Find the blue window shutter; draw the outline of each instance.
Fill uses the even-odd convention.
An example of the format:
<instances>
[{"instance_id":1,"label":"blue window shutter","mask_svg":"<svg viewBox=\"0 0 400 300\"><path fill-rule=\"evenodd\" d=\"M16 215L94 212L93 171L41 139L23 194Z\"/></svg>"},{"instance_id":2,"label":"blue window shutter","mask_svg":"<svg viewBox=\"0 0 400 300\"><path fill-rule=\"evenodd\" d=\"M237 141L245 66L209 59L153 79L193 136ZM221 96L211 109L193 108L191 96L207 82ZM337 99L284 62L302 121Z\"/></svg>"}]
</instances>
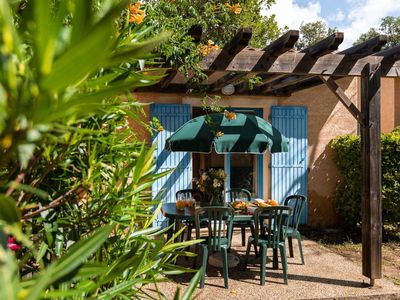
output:
<instances>
[{"instance_id":1,"label":"blue window shutter","mask_svg":"<svg viewBox=\"0 0 400 300\"><path fill-rule=\"evenodd\" d=\"M307 167L307 149L308 141L307 132L308 128L307 123L307 107L277 106L272 106L271 111L272 125L275 127L289 139L289 152L285 153L278 153L272 154L271 167L271 190L272 198L282 203L287 196L294 194L299 194L307 196L307 186L308 182ZM307 224L307 203L303 208L300 221L301 224Z\"/></svg>"},{"instance_id":2,"label":"blue window shutter","mask_svg":"<svg viewBox=\"0 0 400 300\"><path fill-rule=\"evenodd\" d=\"M156 149L155 153L157 160L157 173L164 172L173 169L171 173L157 180L152 187L152 193L153 199L161 200L164 202L175 202L175 194L178 190L190 188L192 177L192 158L190 153L186 152L171 152L164 149L166 139L184 124L191 119L191 107L187 104L151 104L151 118L155 117L159 119L165 131L157 133L153 139L153 143L156 143ZM160 213L155 220L154 225L159 226L167 226L167 221Z\"/></svg>"}]
</instances>

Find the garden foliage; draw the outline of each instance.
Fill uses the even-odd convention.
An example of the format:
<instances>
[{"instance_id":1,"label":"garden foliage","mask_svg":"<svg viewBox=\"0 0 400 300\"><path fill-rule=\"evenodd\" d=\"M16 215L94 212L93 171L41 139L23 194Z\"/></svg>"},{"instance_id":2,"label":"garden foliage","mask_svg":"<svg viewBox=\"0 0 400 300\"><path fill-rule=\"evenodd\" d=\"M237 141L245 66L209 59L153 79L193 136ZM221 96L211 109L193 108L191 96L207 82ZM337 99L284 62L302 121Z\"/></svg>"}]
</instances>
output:
<instances>
[{"instance_id":1,"label":"garden foliage","mask_svg":"<svg viewBox=\"0 0 400 300\"><path fill-rule=\"evenodd\" d=\"M227 43L240 28L247 27L252 28L253 36L250 42L250 46L263 48L280 34L279 28L274 15L261 15L262 9L266 11L276 0L239 0L235 1L217 0L208 1L198 0L149 0L144 2L147 16L144 22L152 27L154 34L167 30L172 33L171 39L160 47L160 51L171 66L185 73L190 70L194 71L196 75L193 80L200 78L204 75L199 67L199 63L202 57L208 53L207 49L211 50L221 48ZM193 26L201 26L203 34L199 44L196 44L188 34Z\"/></svg>"},{"instance_id":2,"label":"garden foliage","mask_svg":"<svg viewBox=\"0 0 400 300\"><path fill-rule=\"evenodd\" d=\"M163 75L148 68L143 72L138 69L139 59L152 60L155 56L152 50L166 40L168 35L162 34L149 39L149 28L131 22L129 1L80 1L66 0L14 1L0 0L0 253L0 299L73 298L77 299L94 298L98 299L141 298L147 294L146 286L166 280L165 275L191 271L174 265L177 257L191 255L181 249L198 241L178 243L164 239L164 229L151 227L152 222L159 209L159 199L152 199L149 188L154 181L165 174L155 174L154 149L144 146L128 125L133 120L140 122L141 106L130 98L129 90L139 86L155 84ZM197 273L183 297L187 299L193 291L199 277ZM7 236L12 237L13 247L7 247ZM157 289L154 295L163 295Z\"/></svg>"},{"instance_id":3,"label":"garden foliage","mask_svg":"<svg viewBox=\"0 0 400 300\"><path fill-rule=\"evenodd\" d=\"M346 135L335 139L331 142L331 146L336 154L335 161L342 175L342 179L336 190L334 197L336 210L346 223L350 225L354 225L361 222L361 160L360 137L352 135ZM384 224L400 225L400 131L398 127L392 133L381 134L382 149L382 211Z\"/></svg>"}]
</instances>

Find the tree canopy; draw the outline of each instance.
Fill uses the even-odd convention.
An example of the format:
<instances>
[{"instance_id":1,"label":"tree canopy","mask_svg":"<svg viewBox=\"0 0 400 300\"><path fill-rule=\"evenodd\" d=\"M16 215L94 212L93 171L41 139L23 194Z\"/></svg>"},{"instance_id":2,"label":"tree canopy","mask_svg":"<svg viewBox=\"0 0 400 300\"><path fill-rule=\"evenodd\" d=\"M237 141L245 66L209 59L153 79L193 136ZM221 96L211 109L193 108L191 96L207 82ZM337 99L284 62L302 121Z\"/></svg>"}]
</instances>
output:
<instances>
[{"instance_id":1,"label":"tree canopy","mask_svg":"<svg viewBox=\"0 0 400 300\"><path fill-rule=\"evenodd\" d=\"M299 29L300 33L300 37L296 45L296 49L300 50L308 47L316 43L330 35L338 31L336 28L327 27L326 23L322 21L314 21L316 22L302 23Z\"/></svg>"},{"instance_id":2,"label":"tree canopy","mask_svg":"<svg viewBox=\"0 0 400 300\"><path fill-rule=\"evenodd\" d=\"M184 72L192 70L199 74L201 73L198 64L202 56L206 55L211 50L222 47L241 27L252 27L253 35L250 45L254 47L264 47L268 42L279 36L280 32L274 15L268 16L262 16L261 11L264 6L267 10L276 0L240 0L236 1L216 0L212 1L192 0L150 0L145 2L144 6L146 13L146 17L143 22L147 25L153 27L153 33L157 33L168 30L172 33L170 40L162 45L160 50L170 66L177 68ZM188 34L191 28L196 25L201 26L203 33L200 44L196 44Z\"/></svg>"},{"instance_id":3,"label":"tree canopy","mask_svg":"<svg viewBox=\"0 0 400 300\"><path fill-rule=\"evenodd\" d=\"M372 38L380 34L388 35L388 41L384 48L384 49L392 47L398 45L400 42L400 17L386 16L388 17L383 18L379 27L380 28L371 27L367 32L362 34L354 44L357 44Z\"/></svg>"}]
</instances>

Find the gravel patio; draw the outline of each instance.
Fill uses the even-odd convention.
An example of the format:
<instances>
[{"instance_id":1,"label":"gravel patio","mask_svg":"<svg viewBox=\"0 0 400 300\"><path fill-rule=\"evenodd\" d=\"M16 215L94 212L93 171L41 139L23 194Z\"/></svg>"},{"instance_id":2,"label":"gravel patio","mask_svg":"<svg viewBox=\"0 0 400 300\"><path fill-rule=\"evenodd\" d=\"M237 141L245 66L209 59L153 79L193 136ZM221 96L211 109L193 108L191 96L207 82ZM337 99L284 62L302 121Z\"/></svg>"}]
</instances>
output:
<instances>
[{"instance_id":1,"label":"gravel patio","mask_svg":"<svg viewBox=\"0 0 400 300\"><path fill-rule=\"evenodd\" d=\"M296 242L294 242L294 258L288 258L289 284L284 286L281 267L278 271L272 269L272 251L269 249L268 257L266 285L260 286L260 259L255 257L253 252L246 271L242 271L242 264L229 270L229 289L223 289L223 278L221 270L208 265L207 270L205 288L196 290L196 299L365 299L400 299L400 287L385 279L377 280L374 287L368 287L368 278L362 276L361 267L348 259L335 253L311 240L304 239L303 246L305 258L305 265L301 265ZM192 275L172 276L173 282L159 284L160 290L169 298L173 297L176 287L180 286L184 291ZM245 253L245 247L241 247L240 231L235 231L233 241L232 252L238 254L242 263ZM191 262L182 260L182 264L190 266Z\"/></svg>"}]
</instances>

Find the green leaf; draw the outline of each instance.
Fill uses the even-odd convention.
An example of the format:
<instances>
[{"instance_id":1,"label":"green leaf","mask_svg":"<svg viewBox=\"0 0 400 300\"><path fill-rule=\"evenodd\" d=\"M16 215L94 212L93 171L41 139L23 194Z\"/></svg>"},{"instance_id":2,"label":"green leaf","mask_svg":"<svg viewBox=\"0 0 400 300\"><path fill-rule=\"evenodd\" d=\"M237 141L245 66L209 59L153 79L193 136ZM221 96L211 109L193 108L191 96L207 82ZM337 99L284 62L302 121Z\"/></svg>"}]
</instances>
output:
<instances>
[{"instance_id":1,"label":"green leaf","mask_svg":"<svg viewBox=\"0 0 400 300\"><path fill-rule=\"evenodd\" d=\"M16 205L16 203L14 199L10 197L3 194L0 194L0 220L2 220L9 224L12 224L19 223L21 219L21 215Z\"/></svg>"},{"instance_id":2,"label":"green leaf","mask_svg":"<svg viewBox=\"0 0 400 300\"><path fill-rule=\"evenodd\" d=\"M138 59L142 58L146 58L149 52L153 50L159 45L169 39L171 35L169 32L164 32L154 37L143 42L137 42L130 46L122 47L108 59L108 65L117 65L127 60L127 58L134 59L132 58Z\"/></svg>"},{"instance_id":3,"label":"green leaf","mask_svg":"<svg viewBox=\"0 0 400 300\"><path fill-rule=\"evenodd\" d=\"M0 299L6 299L12 300L17 299L17 295L20 288L19 283L17 264L15 256L11 252L4 249L4 248L0 247L0 287L1 285L0 292Z\"/></svg>"},{"instance_id":4,"label":"green leaf","mask_svg":"<svg viewBox=\"0 0 400 300\"><path fill-rule=\"evenodd\" d=\"M86 239L79 241L70 247L67 253L60 259L51 264L46 270L40 273L36 280L36 284L29 289L29 295L26 299L28 300L39 299L42 292L53 283L66 276L70 273L74 271L103 244L110 234L114 227L115 226L110 224L103 227L95 233Z\"/></svg>"},{"instance_id":5,"label":"green leaf","mask_svg":"<svg viewBox=\"0 0 400 300\"><path fill-rule=\"evenodd\" d=\"M52 70L49 75L42 80L42 86L48 90L56 90L64 88L77 83L88 75L96 70L101 66L105 67L105 60L112 48L114 42L111 38L113 31L113 22L115 18L127 4L130 1L123 0L112 8L99 22L88 31L85 37L80 40L80 42L75 44L58 58L54 63Z\"/></svg>"},{"instance_id":6,"label":"green leaf","mask_svg":"<svg viewBox=\"0 0 400 300\"><path fill-rule=\"evenodd\" d=\"M200 280L202 273L202 269L195 274L191 280L189 285L186 289L181 299L182 300L189 300L193 298L192 296Z\"/></svg>"}]
</instances>

